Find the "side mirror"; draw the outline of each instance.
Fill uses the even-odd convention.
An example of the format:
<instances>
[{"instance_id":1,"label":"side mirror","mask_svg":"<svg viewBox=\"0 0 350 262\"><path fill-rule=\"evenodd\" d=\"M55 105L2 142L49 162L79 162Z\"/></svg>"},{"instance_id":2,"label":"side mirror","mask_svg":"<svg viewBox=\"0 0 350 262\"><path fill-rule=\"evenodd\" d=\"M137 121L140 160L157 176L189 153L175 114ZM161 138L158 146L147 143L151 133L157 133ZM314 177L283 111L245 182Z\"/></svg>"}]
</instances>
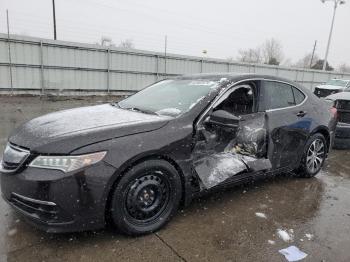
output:
<instances>
[{"instance_id":1,"label":"side mirror","mask_svg":"<svg viewBox=\"0 0 350 262\"><path fill-rule=\"evenodd\" d=\"M218 111L214 111L205 121L205 124L215 125L221 127L227 128L234 129L238 128L240 120L240 117L238 117L226 111L222 110L216 110Z\"/></svg>"}]
</instances>

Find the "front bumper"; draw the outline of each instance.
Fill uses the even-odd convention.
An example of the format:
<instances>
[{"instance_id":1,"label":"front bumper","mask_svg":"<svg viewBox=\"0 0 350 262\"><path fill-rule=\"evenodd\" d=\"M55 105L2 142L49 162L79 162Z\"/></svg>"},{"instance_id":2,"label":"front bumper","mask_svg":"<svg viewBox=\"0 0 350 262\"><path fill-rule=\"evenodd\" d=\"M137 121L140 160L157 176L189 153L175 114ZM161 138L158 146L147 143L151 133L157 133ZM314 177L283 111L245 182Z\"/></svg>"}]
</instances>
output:
<instances>
[{"instance_id":1,"label":"front bumper","mask_svg":"<svg viewBox=\"0 0 350 262\"><path fill-rule=\"evenodd\" d=\"M334 145L334 148L339 149L349 149L350 147L350 124L343 123L339 122L337 125L336 129Z\"/></svg>"},{"instance_id":2,"label":"front bumper","mask_svg":"<svg viewBox=\"0 0 350 262\"><path fill-rule=\"evenodd\" d=\"M1 189L3 198L17 211L24 216L27 221L39 228L51 233L91 230L101 228L105 226L105 212L108 194L108 183L115 172L115 168L102 161L97 164L76 172L68 173L63 173L62 171L28 167L17 173L0 173L1 177Z\"/></svg>"}]
</instances>

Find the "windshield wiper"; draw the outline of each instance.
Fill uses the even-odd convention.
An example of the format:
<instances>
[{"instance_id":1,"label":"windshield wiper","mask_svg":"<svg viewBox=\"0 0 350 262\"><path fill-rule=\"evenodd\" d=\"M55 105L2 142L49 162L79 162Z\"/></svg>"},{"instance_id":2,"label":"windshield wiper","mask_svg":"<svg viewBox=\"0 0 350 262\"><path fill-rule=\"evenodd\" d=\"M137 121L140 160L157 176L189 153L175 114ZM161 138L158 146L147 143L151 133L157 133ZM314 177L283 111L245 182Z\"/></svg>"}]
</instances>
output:
<instances>
[{"instance_id":1,"label":"windshield wiper","mask_svg":"<svg viewBox=\"0 0 350 262\"><path fill-rule=\"evenodd\" d=\"M157 115L158 115L158 114L150 110L137 108L138 107L134 107L130 108L122 108L128 110L135 111L148 114Z\"/></svg>"}]
</instances>

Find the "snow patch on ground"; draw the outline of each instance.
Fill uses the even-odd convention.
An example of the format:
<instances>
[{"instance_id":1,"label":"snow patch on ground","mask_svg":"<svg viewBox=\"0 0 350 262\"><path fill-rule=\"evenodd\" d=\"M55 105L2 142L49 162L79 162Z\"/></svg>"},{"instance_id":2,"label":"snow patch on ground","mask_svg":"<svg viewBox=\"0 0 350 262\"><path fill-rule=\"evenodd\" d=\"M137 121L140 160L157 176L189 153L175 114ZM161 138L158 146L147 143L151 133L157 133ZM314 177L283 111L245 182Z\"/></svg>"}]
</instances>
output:
<instances>
[{"instance_id":1,"label":"snow patch on ground","mask_svg":"<svg viewBox=\"0 0 350 262\"><path fill-rule=\"evenodd\" d=\"M308 240L312 240L314 237L314 235L312 234L306 233L305 236Z\"/></svg>"},{"instance_id":2,"label":"snow patch on ground","mask_svg":"<svg viewBox=\"0 0 350 262\"><path fill-rule=\"evenodd\" d=\"M12 236L13 236L17 233L17 229L16 228L12 228L14 229L9 230L7 234L7 235L11 237Z\"/></svg>"},{"instance_id":3,"label":"snow patch on ground","mask_svg":"<svg viewBox=\"0 0 350 262\"><path fill-rule=\"evenodd\" d=\"M258 212L255 213L255 214L257 217L267 219L267 217L264 213Z\"/></svg>"},{"instance_id":4,"label":"snow patch on ground","mask_svg":"<svg viewBox=\"0 0 350 262\"><path fill-rule=\"evenodd\" d=\"M292 242L294 239L294 233L293 229L289 229L288 231L286 230L281 229L277 229L277 234L279 238L286 242Z\"/></svg>"}]
</instances>

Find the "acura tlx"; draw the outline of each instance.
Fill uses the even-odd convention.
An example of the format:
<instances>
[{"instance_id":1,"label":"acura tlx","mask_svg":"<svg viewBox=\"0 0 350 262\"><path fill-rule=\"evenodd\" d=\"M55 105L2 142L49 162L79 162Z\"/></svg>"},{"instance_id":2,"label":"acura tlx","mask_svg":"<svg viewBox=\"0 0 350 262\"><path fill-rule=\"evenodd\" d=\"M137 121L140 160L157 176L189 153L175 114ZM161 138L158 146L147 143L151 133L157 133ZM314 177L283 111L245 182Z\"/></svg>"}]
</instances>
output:
<instances>
[{"instance_id":1,"label":"acura tlx","mask_svg":"<svg viewBox=\"0 0 350 262\"><path fill-rule=\"evenodd\" d=\"M313 177L320 171L332 145L336 123L336 109L302 86L289 80L273 76L252 74L198 74L162 80L119 102L56 112L33 119L14 130L8 140L0 167L2 197L29 222L47 232L61 232L98 229L109 223L124 234L137 235L153 232L165 225L176 212L180 205L186 205L199 194L230 184L235 184L258 177L289 171L303 177Z\"/></svg>"}]
</instances>

